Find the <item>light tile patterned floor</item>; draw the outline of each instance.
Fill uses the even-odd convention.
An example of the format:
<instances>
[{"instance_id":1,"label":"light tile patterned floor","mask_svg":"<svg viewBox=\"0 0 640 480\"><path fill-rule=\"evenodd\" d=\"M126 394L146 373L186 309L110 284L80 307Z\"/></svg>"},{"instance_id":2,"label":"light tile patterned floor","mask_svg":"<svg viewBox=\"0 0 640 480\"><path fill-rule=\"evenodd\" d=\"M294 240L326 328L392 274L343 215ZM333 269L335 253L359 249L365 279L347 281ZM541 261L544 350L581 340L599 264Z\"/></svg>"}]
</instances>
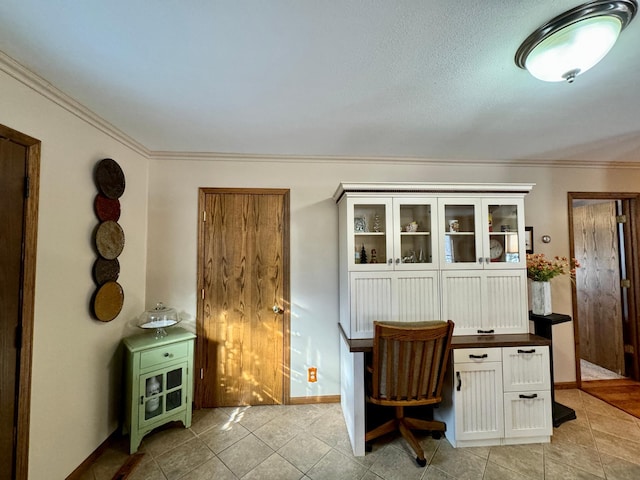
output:
<instances>
[{"instance_id":1,"label":"light tile patterned floor","mask_svg":"<svg viewBox=\"0 0 640 480\"><path fill-rule=\"evenodd\" d=\"M625 480L640 479L640 420L579 390L558 390L556 400L576 410L577 418L556 428L551 444L453 449L445 438L436 441L426 436L421 439L429 464L424 468L417 467L413 454L400 437L388 437L374 444L374 450L363 457L353 457L339 404L208 409L195 411L191 429L172 428L146 436L139 450L146 454L129 480L236 480L295 480L299 479L328 480L348 479L353 480L434 480L438 479L491 480L545 480L596 479ZM127 458L126 438L118 447L107 450L83 478L87 480L110 480Z\"/></svg>"}]
</instances>

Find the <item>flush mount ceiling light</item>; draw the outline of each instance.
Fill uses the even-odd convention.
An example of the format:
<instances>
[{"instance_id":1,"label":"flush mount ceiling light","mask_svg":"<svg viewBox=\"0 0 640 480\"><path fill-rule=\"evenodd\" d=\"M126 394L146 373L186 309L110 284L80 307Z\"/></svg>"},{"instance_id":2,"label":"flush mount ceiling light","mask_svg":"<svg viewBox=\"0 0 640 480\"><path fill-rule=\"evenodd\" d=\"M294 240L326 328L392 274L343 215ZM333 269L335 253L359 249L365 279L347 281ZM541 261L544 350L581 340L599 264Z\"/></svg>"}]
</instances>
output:
<instances>
[{"instance_id":1,"label":"flush mount ceiling light","mask_svg":"<svg viewBox=\"0 0 640 480\"><path fill-rule=\"evenodd\" d=\"M515 62L518 67L528 70L533 76L541 80L551 82L566 81L571 84L576 77L596 65L609 51L616 41L620 32L629 24L636 14L638 4L636 0L621 0L617 1L593 1L574 8L554 18L534 31L521 45L515 55Z\"/></svg>"}]
</instances>

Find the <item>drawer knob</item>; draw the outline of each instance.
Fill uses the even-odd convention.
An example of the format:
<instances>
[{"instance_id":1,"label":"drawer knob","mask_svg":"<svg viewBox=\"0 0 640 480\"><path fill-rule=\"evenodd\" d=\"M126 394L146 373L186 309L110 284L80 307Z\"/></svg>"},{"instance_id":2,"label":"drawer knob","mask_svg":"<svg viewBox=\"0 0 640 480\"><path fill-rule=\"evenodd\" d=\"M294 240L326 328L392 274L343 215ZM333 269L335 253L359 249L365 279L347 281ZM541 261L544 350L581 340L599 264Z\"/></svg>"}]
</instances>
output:
<instances>
[{"instance_id":1,"label":"drawer knob","mask_svg":"<svg viewBox=\"0 0 640 480\"><path fill-rule=\"evenodd\" d=\"M165 357L167 358L172 356L170 353L166 352L165 354L164 352L164 357Z\"/></svg>"}]
</instances>

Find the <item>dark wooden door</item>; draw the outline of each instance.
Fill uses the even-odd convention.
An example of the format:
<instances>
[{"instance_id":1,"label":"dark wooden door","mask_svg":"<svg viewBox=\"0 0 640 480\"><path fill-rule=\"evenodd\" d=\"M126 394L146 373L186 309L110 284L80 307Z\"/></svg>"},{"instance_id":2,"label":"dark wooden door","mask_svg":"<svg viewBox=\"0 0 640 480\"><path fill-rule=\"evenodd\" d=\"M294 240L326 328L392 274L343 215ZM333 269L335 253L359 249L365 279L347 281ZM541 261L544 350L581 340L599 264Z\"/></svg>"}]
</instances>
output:
<instances>
[{"instance_id":1,"label":"dark wooden door","mask_svg":"<svg viewBox=\"0 0 640 480\"><path fill-rule=\"evenodd\" d=\"M0 480L11 479L24 480L28 478L29 429L31 387L31 371L35 284L40 152L40 141L0 124L0 379Z\"/></svg>"},{"instance_id":2,"label":"dark wooden door","mask_svg":"<svg viewBox=\"0 0 640 480\"><path fill-rule=\"evenodd\" d=\"M622 302L620 242L618 230L616 201L603 200L597 202L575 207L573 212L575 254L582 267L577 271L576 284L580 339L580 350L581 358L618 374L625 375L625 369L623 329L623 306Z\"/></svg>"},{"instance_id":3,"label":"dark wooden door","mask_svg":"<svg viewBox=\"0 0 640 480\"><path fill-rule=\"evenodd\" d=\"M14 434L17 418L19 378L19 344L21 319L22 253L24 230L25 202L25 179L27 175L27 148L0 135L0 362L0 480L15 478L16 438Z\"/></svg>"},{"instance_id":4,"label":"dark wooden door","mask_svg":"<svg viewBox=\"0 0 640 480\"><path fill-rule=\"evenodd\" d=\"M198 274L200 293L197 324L197 338L196 407L282 404L288 402L288 389L289 285L288 274L289 191L285 190L200 189L200 226L198 262Z\"/></svg>"}]
</instances>

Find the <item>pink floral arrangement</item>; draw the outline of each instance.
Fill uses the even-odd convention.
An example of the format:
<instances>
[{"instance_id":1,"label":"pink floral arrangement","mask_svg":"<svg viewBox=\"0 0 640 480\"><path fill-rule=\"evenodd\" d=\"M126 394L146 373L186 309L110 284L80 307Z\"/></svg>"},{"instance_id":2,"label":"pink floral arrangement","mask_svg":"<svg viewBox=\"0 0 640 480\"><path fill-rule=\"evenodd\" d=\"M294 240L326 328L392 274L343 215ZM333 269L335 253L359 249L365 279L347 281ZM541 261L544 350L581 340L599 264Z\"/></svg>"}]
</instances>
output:
<instances>
[{"instance_id":1,"label":"pink floral arrangement","mask_svg":"<svg viewBox=\"0 0 640 480\"><path fill-rule=\"evenodd\" d=\"M575 280L576 269L581 266L576 258L570 259L563 257L556 256L551 260L547 259L544 254L527 254L527 276L534 281L548 282L554 277L565 274L569 274Z\"/></svg>"}]
</instances>

